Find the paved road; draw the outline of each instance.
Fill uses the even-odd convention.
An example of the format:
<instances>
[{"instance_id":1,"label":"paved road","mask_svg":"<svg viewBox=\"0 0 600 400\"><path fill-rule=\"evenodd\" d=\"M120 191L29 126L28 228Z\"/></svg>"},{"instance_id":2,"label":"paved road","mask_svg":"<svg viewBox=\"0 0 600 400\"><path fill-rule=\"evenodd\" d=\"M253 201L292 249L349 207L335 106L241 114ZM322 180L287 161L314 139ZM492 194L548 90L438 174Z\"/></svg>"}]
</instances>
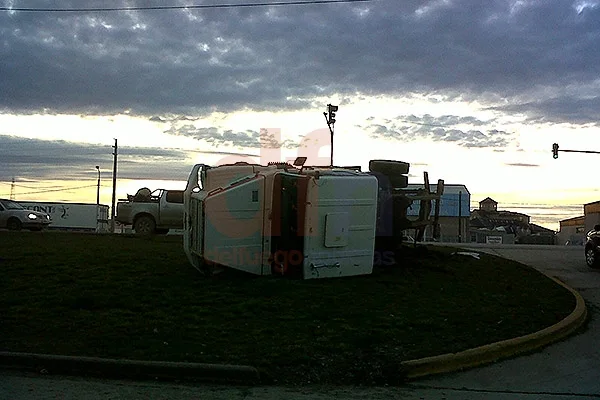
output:
<instances>
[{"instance_id":1,"label":"paved road","mask_svg":"<svg viewBox=\"0 0 600 400\"><path fill-rule=\"evenodd\" d=\"M427 400L432 399L464 400L553 399L600 399L600 323L594 312L600 305L600 271L590 270L585 266L581 247L535 246L518 246L502 245L482 246L468 245L475 251L488 252L528 264L562 280L579 291L586 300L592 315L587 329L582 333L534 354L463 372L420 380L401 388L380 388L376 389L311 387L307 388L280 388L265 387L251 388L169 384L146 382L112 381L66 377L44 376L11 372L0 372L0 399L23 399L28 400L51 399L203 399L211 400L240 399L303 399L331 400L336 399L385 399L394 398Z\"/></svg>"},{"instance_id":2,"label":"paved road","mask_svg":"<svg viewBox=\"0 0 600 400\"><path fill-rule=\"evenodd\" d=\"M540 246L506 245L480 246L470 245L473 251L484 251L527 264L561 280L577 290L584 298L591 316L589 324L584 332L529 356L522 357L469 371L449 375L444 377L421 380L417 386L431 388L466 388L477 390L528 392L532 393L565 394L587 396L600 396L600 322L596 312L600 306L600 270L591 270L585 265L582 246Z\"/></svg>"}]
</instances>

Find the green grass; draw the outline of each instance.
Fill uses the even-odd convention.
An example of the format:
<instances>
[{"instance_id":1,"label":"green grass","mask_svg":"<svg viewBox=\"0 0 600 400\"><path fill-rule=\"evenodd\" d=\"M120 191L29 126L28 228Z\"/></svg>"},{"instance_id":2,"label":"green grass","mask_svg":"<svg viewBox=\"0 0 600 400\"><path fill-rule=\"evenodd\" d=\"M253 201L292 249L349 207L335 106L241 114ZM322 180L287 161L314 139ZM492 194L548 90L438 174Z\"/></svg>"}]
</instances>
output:
<instances>
[{"instance_id":1,"label":"green grass","mask_svg":"<svg viewBox=\"0 0 600 400\"><path fill-rule=\"evenodd\" d=\"M534 332L558 322L574 309L575 301L569 292L541 274L520 264L482 253L480 261L470 257L451 255L453 248L404 248L395 266L379 267L369 276L314 280L293 280L280 277L256 277L230 271L212 278L205 278L189 264L182 250L181 236L142 238L124 235L102 235L49 232L0 232L0 350L133 359L245 364L257 366L280 383L313 383L394 384L401 378L400 361L458 351Z\"/></svg>"}]
</instances>

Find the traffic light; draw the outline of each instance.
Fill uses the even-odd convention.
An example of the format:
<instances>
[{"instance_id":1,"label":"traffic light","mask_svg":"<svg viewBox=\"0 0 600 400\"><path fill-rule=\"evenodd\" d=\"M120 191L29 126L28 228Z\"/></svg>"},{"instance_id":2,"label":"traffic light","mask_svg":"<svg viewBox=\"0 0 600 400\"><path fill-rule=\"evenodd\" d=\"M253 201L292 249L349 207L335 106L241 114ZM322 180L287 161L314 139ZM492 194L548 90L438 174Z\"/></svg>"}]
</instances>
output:
<instances>
[{"instance_id":1,"label":"traffic light","mask_svg":"<svg viewBox=\"0 0 600 400\"><path fill-rule=\"evenodd\" d=\"M328 109L328 123L331 125L335 124L336 120L335 119L336 114L335 114L338 110L338 106L334 106L334 105L329 104L327 105Z\"/></svg>"},{"instance_id":2,"label":"traffic light","mask_svg":"<svg viewBox=\"0 0 600 400\"><path fill-rule=\"evenodd\" d=\"M553 158L556 159L558 158L558 153L559 145L556 143L554 143L552 147L553 154Z\"/></svg>"}]
</instances>

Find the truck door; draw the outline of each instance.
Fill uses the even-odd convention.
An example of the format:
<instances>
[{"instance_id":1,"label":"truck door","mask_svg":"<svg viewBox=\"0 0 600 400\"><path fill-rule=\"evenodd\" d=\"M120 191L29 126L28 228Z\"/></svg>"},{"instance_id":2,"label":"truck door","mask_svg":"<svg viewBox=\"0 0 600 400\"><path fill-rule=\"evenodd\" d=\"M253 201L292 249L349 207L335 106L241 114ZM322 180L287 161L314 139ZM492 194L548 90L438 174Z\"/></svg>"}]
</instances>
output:
<instances>
[{"instance_id":1,"label":"truck door","mask_svg":"<svg viewBox=\"0 0 600 400\"><path fill-rule=\"evenodd\" d=\"M178 229L183 229L183 210L184 206L183 201L184 196L184 191L167 190L162 194L160 202L160 221L159 225L171 227Z\"/></svg>"}]
</instances>

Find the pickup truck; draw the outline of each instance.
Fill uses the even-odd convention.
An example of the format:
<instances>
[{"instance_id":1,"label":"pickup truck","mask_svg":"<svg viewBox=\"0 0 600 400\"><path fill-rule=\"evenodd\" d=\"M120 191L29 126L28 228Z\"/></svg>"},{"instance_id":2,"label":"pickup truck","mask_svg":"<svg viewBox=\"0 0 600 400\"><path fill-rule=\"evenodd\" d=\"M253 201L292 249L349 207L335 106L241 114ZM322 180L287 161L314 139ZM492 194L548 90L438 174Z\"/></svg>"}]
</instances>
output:
<instances>
[{"instance_id":1,"label":"pickup truck","mask_svg":"<svg viewBox=\"0 0 600 400\"><path fill-rule=\"evenodd\" d=\"M183 212L184 208L183 199L184 190L172 190L158 189L152 192L147 188L142 188L134 195L128 195L126 199L121 199L117 202L115 221L124 225L131 225L136 234L145 235L150 235L155 233L162 234L166 233L171 229L183 229Z\"/></svg>"}]
</instances>

